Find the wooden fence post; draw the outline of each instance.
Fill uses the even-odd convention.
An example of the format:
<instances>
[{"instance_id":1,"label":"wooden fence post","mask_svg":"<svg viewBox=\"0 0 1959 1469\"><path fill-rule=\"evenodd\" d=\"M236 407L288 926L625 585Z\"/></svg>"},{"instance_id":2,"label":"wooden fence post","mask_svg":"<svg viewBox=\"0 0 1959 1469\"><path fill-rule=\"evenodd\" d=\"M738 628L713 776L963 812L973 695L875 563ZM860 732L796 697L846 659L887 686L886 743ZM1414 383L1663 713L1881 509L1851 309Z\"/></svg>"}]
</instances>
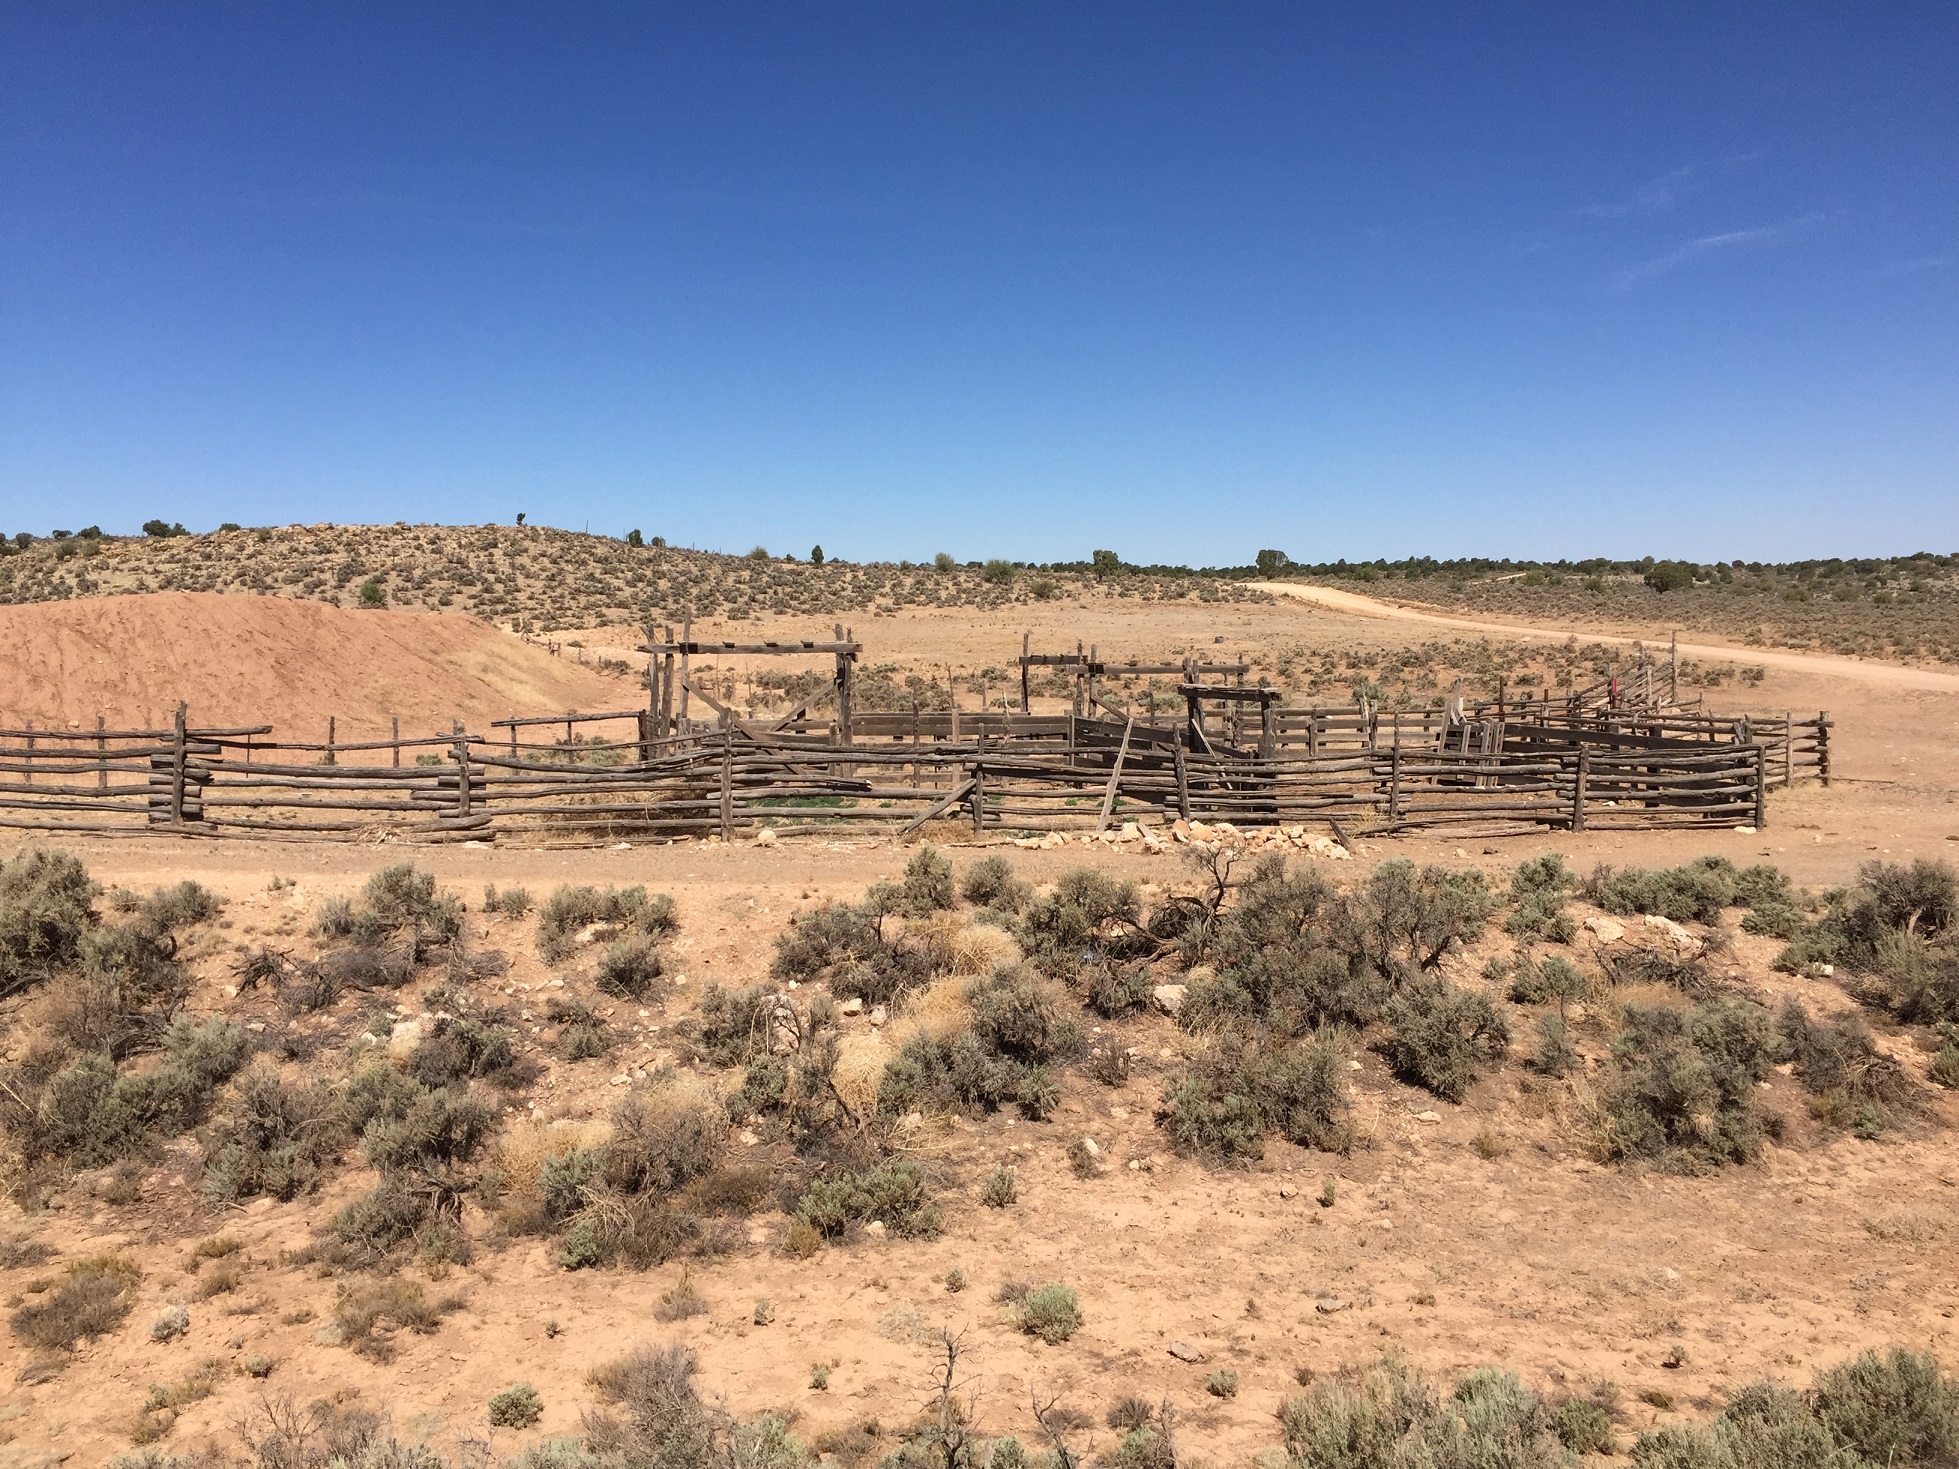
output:
<instances>
[{"instance_id":1,"label":"wooden fence post","mask_svg":"<svg viewBox=\"0 0 1959 1469\"><path fill-rule=\"evenodd\" d=\"M1575 833L1585 831L1587 791L1589 774L1589 749L1581 744L1576 757L1573 809L1571 829Z\"/></svg>"},{"instance_id":2,"label":"wooden fence post","mask_svg":"<svg viewBox=\"0 0 1959 1469\"><path fill-rule=\"evenodd\" d=\"M459 818L465 820L471 816L471 770L468 746L463 727L455 722L452 732L457 736L455 746L459 780L457 813Z\"/></svg>"},{"instance_id":3,"label":"wooden fence post","mask_svg":"<svg viewBox=\"0 0 1959 1469\"><path fill-rule=\"evenodd\" d=\"M1828 741L1830 724L1826 710L1819 712L1817 723L1817 743L1819 776L1821 785L1827 788L1831 782L1831 765Z\"/></svg>"},{"instance_id":4,"label":"wooden fence post","mask_svg":"<svg viewBox=\"0 0 1959 1469\"><path fill-rule=\"evenodd\" d=\"M720 829L723 842L728 844L733 838L733 761L734 733L731 728L724 732L722 759L720 774Z\"/></svg>"},{"instance_id":5,"label":"wooden fence post","mask_svg":"<svg viewBox=\"0 0 1959 1469\"><path fill-rule=\"evenodd\" d=\"M1023 714L1031 713L1031 691L1029 662L1031 633L1024 631L1020 671L1021 677L1022 709Z\"/></svg>"},{"instance_id":6,"label":"wooden fence post","mask_svg":"<svg viewBox=\"0 0 1959 1469\"><path fill-rule=\"evenodd\" d=\"M187 769L187 705L180 701L174 716L174 741L170 814L173 825L182 826L184 819L184 800Z\"/></svg>"},{"instance_id":7,"label":"wooden fence post","mask_svg":"<svg viewBox=\"0 0 1959 1469\"><path fill-rule=\"evenodd\" d=\"M973 768L971 807L972 826L975 837L983 835L985 815L985 783L983 763L976 761Z\"/></svg>"},{"instance_id":8,"label":"wooden fence post","mask_svg":"<svg viewBox=\"0 0 1959 1469\"><path fill-rule=\"evenodd\" d=\"M1180 740L1172 740L1172 751L1176 782L1177 797L1180 816L1187 822L1190 818L1190 803L1186 759L1183 745Z\"/></svg>"},{"instance_id":9,"label":"wooden fence post","mask_svg":"<svg viewBox=\"0 0 1959 1469\"><path fill-rule=\"evenodd\" d=\"M392 744L392 765L398 768L400 764L400 753L401 753L398 716L391 716Z\"/></svg>"},{"instance_id":10,"label":"wooden fence post","mask_svg":"<svg viewBox=\"0 0 1959 1469\"><path fill-rule=\"evenodd\" d=\"M336 741L336 717L330 714L324 763L329 766L337 765L337 761L335 749Z\"/></svg>"},{"instance_id":11,"label":"wooden fence post","mask_svg":"<svg viewBox=\"0 0 1959 1469\"><path fill-rule=\"evenodd\" d=\"M1758 831L1766 829L1766 747L1758 742L1753 746L1755 783L1754 824Z\"/></svg>"},{"instance_id":12,"label":"wooden fence post","mask_svg":"<svg viewBox=\"0 0 1959 1469\"><path fill-rule=\"evenodd\" d=\"M1388 820L1390 831L1397 825L1399 820L1400 778L1402 754L1398 739L1390 751L1390 778Z\"/></svg>"}]
</instances>

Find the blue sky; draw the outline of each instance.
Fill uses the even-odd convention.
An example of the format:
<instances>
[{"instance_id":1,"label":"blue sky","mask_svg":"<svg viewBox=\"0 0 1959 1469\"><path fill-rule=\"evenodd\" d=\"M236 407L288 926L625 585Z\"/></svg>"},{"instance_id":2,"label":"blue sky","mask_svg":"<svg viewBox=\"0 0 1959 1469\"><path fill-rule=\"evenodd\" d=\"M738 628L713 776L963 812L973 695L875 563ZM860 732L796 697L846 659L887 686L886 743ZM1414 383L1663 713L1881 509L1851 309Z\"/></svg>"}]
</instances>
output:
<instances>
[{"instance_id":1,"label":"blue sky","mask_svg":"<svg viewBox=\"0 0 1959 1469\"><path fill-rule=\"evenodd\" d=\"M1407 555L1791 557L1959 549L1959 11L1950 5L781 5L76 5L23 2L0 8L0 529L314 521L535 521L732 550L1067 559L1107 545L1132 560L1235 564L1272 545L1302 560Z\"/></svg>"}]
</instances>

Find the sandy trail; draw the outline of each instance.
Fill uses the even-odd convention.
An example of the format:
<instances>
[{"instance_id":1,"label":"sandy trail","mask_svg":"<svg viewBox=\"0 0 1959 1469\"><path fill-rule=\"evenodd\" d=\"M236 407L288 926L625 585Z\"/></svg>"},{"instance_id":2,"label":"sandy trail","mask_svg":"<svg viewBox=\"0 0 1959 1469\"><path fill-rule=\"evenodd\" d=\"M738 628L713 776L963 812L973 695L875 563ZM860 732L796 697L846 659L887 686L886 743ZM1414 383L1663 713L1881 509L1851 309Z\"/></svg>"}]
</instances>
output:
<instances>
[{"instance_id":1,"label":"sandy trail","mask_svg":"<svg viewBox=\"0 0 1959 1469\"><path fill-rule=\"evenodd\" d=\"M1457 630L1559 641L1571 636L1617 646L1630 646L1643 640L1631 636L1569 626L1543 627L1520 623L1476 620L1423 611L1333 588L1289 582L1260 582L1250 584L1261 590L1362 617L1420 623ZM1959 692L1959 675L1844 657L1777 651L1728 644L1679 642L1679 654L1700 659L1741 657L1765 667L1844 678L1896 688Z\"/></svg>"}]
</instances>

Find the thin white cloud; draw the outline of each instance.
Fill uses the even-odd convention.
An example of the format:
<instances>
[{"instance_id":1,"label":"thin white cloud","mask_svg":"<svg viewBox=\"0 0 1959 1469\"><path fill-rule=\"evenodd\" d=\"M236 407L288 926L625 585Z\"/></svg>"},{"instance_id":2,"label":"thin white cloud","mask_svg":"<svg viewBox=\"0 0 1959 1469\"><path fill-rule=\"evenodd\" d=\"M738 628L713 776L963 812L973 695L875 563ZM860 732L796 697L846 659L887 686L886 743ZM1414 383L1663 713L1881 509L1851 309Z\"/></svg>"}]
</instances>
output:
<instances>
[{"instance_id":1,"label":"thin white cloud","mask_svg":"<svg viewBox=\"0 0 1959 1469\"><path fill-rule=\"evenodd\" d=\"M1954 264L1954 256L1927 256L1895 262L1881 267L1878 273L1885 276L1903 275L1944 268Z\"/></svg>"},{"instance_id":2,"label":"thin white cloud","mask_svg":"<svg viewBox=\"0 0 1959 1469\"><path fill-rule=\"evenodd\" d=\"M1822 220L1822 214L1809 214L1775 225L1716 233L1689 240L1665 253L1622 271L1616 279L1617 289L1624 291L1669 273L1707 256L1773 244Z\"/></svg>"},{"instance_id":3,"label":"thin white cloud","mask_svg":"<svg viewBox=\"0 0 1959 1469\"><path fill-rule=\"evenodd\" d=\"M1597 219L1615 219L1657 214L1673 208L1685 194L1691 181L1711 167L1737 165L1756 161L1763 156L1761 149L1718 159L1693 161L1654 178L1641 185L1625 198L1581 207L1576 212L1582 217Z\"/></svg>"},{"instance_id":4,"label":"thin white cloud","mask_svg":"<svg viewBox=\"0 0 1959 1469\"><path fill-rule=\"evenodd\" d=\"M1678 201L1683 187L1701 168L1701 164L1693 163L1671 171L1645 183L1624 199L1581 207L1577 212L1583 217L1599 219L1621 218L1661 212L1674 206Z\"/></svg>"}]
</instances>

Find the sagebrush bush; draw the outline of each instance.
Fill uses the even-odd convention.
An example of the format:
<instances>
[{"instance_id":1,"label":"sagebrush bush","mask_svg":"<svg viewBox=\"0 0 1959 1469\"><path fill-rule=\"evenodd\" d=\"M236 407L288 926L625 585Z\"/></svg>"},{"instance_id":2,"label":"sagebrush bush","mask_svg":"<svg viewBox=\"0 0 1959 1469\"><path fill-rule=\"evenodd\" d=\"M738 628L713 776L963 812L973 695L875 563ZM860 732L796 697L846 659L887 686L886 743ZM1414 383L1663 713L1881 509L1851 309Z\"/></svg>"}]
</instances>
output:
<instances>
[{"instance_id":1,"label":"sagebrush bush","mask_svg":"<svg viewBox=\"0 0 1959 1469\"><path fill-rule=\"evenodd\" d=\"M1276 1131L1297 1145L1344 1153L1352 1146L1353 1131L1345 1116L1349 1108L1345 1081L1352 1044L1350 1033L1331 1027L1297 1043L1263 1046L1242 1036L1226 1035L1200 1053L1186 1074L1165 1086L1158 1116L1177 1150L1215 1162L1250 1162L1263 1156L1265 1132Z\"/></svg>"},{"instance_id":2,"label":"sagebrush bush","mask_svg":"<svg viewBox=\"0 0 1959 1469\"><path fill-rule=\"evenodd\" d=\"M81 935L95 923L93 904L101 891L79 859L64 851L36 847L0 861L0 996L48 977L58 969L75 961Z\"/></svg>"},{"instance_id":3,"label":"sagebrush bush","mask_svg":"<svg viewBox=\"0 0 1959 1469\"><path fill-rule=\"evenodd\" d=\"M1060 1098L1056 1067L1081 1058L1087 1048L1079 1022L1065 1012L1053 987L1030 964L1001 970L966 987L972 1024L947 1035L919 1029L887 1064L876 1095L878 1112L895 1117L919 1108L979 1114L1012 1102L1024 1116L1037 1119L1048 1117Z\"/></svg>"},{"instance_id":4,"label":"sagebrush bush","mask_svg":"<svg viewBox=\"0 0 1959 1469\"><path fill-rule=\"evenodd\" d=\"M212 1122L203 1135L206 1193L217 1203L236 1203L264 1194L286 1202L315 1188L321 1169L337 1157L348 1139L338 1099L324 1081L301 1087L285 1082L274 1067L259 1065L238 1077L229 1106Z\"/></svg>"},{"instance_id":5,"label":"sagebrush bush","mask_svg":"<svg viewBox=\"0 0 1959 1469\"><path fill-rule=\"evenodd\" d=\"M1767 1010L1746 1000L1722 1000L1687 1009L1669 1005L1626 1007L1624 1029L1614 1043L1615 1075L1603 1099L1603 1144L1607 1157L1623 1160L1648 1159L1671 1171L1695 1173L1727 1163L1749 1161L1760 1151L1763 1124L1753 1102L1753 1086L1767 1075L1781 1048Z\"/></svg>"},{"instance_id":6,"label":"sagebrush bush","mask_svg":"<svg viewBox=\"0 0 1959 1469\"><path fill-rule=\"evenodd\" d=\"M1707 856L1677 868L1650 870L1631 868L1616 871L1604 865L1594 870L1583 886L1585 895L1608 913L1657 915L1679 922L1695 921L1712 924L1718 921L1724 908L1736 901L1736 867L1725 858Z\"/></svg>"},{"instance_id":7,"label":"sagebrush bush","mask_svg":"<svg viewBox=\"0 0 1959 1469\"><path fill-rule=\"evenodd\" d=\"M840 999L861 999L870 1004L885 1004L924 984L947 967L926 943L908 933L887 933L886 925L895 905L897 889L888 883L889 893L876 892L862 905L832 902L792 917L788 928L776 936L770 976L779 982L827 981L832 993Z\"/></svg>"},{"instance_id":8,"label":"sagebrush bush","mask_svg":"<svg viewBox=\"0 0 1959 1469\"><path fill-rule=\"evenodd\" d=\"M224 901L194 880L183 880L171 886L157 889L138 903L135 911L146 926L157 932L168 932L211 920L221 912Z\"/></svg>"},{"instance_id":9,"label":"sagebrush bush","mask_svg":"<svg viewBox=\"0 0 1959 1469\"><path fill-rule=\"evenodd\" d=\"M1017 877L1010 862L1000 855L990 855L978 859L968 867L960 887L960 895L970 904L1004 913L1017 914L1025 907L1031 896L1031 888Z\"/></svg>"},{"instance_id":10,"label":"sagebrush bush","mask_svg":"<svg viewBox=\"0 0 1959 1469\"><path fill-rule=\"evenodd\" d=\"M1062 875L1051 894L1028 903L1013 931L1031 960L1047 975L1069 978L1092 957L1125 958L1154 950L1154 941L1143 927L1140 898L1134 883L1119 880L1093 868L1076 868Z\"/></svg>"},{"instance_id":11,"label":"sagebrush bush","mask_svg":"<svg viewBox=\"0 0 1959 1469\"><path fill-rule=\"evenodd\" d=\"M898 911L908 917L925 917L935 912L951 909L955 905L956 895L953 871L950 861L929 845L924 845L907 861L901 885L901 895Z\"/></svg>"},{"instance_id":12,"label":"sagebrush bush","mask_svg":"<svg viewBox=\"0 0 1959 1469\"><path fill-rule=\"evenodd\" d=\"M487 1405L488 1422L494 1427L529 1428L542 1417L543 1403L540 1394L529 1382L520 1382L499 1391L490 1398Z\"/></svg>"},{"instance_id":13,"label":"sagebrush bush","mask_svg":"<svg viewBox=\"0 0 1959 1469\"><path fill-rule=\"evenodd\" d=\"M1474 1469L1501 1464L1509 1469L1563 1469L1569 1462L1544 1401L1522 1385L1514 1375L1483 1367L1467 1375L1444 1397L1399 1357L1391 1354L1369 1368L1325 1376L1282 1404L1278 1414L1287 1450L1295 1463L1330 1469L1378 1469L1416 1463L1436 1469Z\"/></svg>"},{"instance_id":14,"label":"sagebrush bush","mask_svg":"<svg viewBox=\"0 0 1959 1469\"><path fill-rule=\"evenodd\" d=\"M1070 1339L1081 1327L1083 1319L1078 1296L1072 1288L1058 1281L1033 1287L1019 1302L1017 1317L1020 1330L1050 1345L1057 1345Z\"/></svg>"},{"instance_id":15,"label":"sagebrush bush","mask_svg":"<svg viewBox=\"0 0 1959 1469\"><path fill-rule=\"evenodd\" d=\"M1884 1355L1867 1350L1854 1360L1818 1374L1814 1390L1804 1395L1772 1382L1757 1383L1739 1391L1719 1415L1707 1426L1669 1425L1640 1436L1631 1454L1639 1469L1876 1469L1880 1466L1943 1466L1959 1455L1959 1390L1931 1356L1895 1349Z\"/></svg>"},{"instance_id":16,"label":"sagebrush bush","mask_svg":"<svg viewBox=\"0 0 1959 1469\"><path fill-rule=\"evenodd\" d=\"M655 939L643 934L633 934L611 942L602 953L595 977L596 984L601 992L623 999L640 1000L649 995L664 974L663 956Z\"/></svg>"},{"instance_id":17,"label":"sagebrush bush","mask_svg":"<svg viewBox=\"0 0 1959 1469\"><path fill-rule=\"evenodd\" d=\"M1383 1014L1391 1030L1381 1049L1397 1073L1449 1101L1460 1102L1480 1070L1499 1063L1507 1051L1511 1035L1507 1018L1484 993L1459 989L1435 974L1412 976L1389 1001Z\"/></svg>"},{"instance_id":18,"label":"sagebrush bush","mask_svg":"<svg viewBox=\"0 0 1959 1469\"><path fill-rule=\"evenodd\" d=\"M537 945L540 956L548 963L557 964L572 955L578 933L593 925L615 926L645 938L656 939L670 935L679 928L673 900L665 894L649 896L643 887L607 888L568 885L557 888L540 911L537 922Z\"/></svg>"},{"instance_id":19,"label":"sagebrush bush","mask_svg":"<svg viewBox=\"0 0 1959 1469\"><path fill-rule=\"evenodd\" d=\"M943 1213L933 1199L933 1188L922 1167L908 1160L898 1160L859 1171L844 1171L812 1181L796 1204L795 1217L831 1239L841 1235L854 1224L881 1221L891 1234L906 1238L933 1238L943 1229Z\"/></svg>"},{"instance_id":20,"label":"sagebrush bush","mask_svg":"<svg viewBox=\"0 0 1959 1469\"><path fill-rule=\"evenodd\" d=\"M596 1369L589 1379L605 1406L586 1414L586 1448L594 1463L643 1466L653 1469L692 1469L714 1465L740 1465L747 1469L803 1469L815 1457L795 1439L785 1416L767 1413L743 1421L703 1402L693 1382L698 1360L686 1346L642 1347L627 1357Z\"/></svg>"},{"instance_id":21,"label":"sagebrush bush","mask_svg":"<svg viewBox=\"0 0 1959 1469\"><path fill-rule=\"evenodd\" d=\"M1816 1098L1811 1110L1820 1120L1850 1128L1868 1139L1873 1137L1922 1109L1923 1098L1919 1087L1895 1059L1877 1049L1867 1024L1855 1012L1828 1023L1818 1023L1793 996L1786 1000L1777 1017L1783 1057L1792 1063L1795 1075Z\"/></svg>"}]
</instances>

